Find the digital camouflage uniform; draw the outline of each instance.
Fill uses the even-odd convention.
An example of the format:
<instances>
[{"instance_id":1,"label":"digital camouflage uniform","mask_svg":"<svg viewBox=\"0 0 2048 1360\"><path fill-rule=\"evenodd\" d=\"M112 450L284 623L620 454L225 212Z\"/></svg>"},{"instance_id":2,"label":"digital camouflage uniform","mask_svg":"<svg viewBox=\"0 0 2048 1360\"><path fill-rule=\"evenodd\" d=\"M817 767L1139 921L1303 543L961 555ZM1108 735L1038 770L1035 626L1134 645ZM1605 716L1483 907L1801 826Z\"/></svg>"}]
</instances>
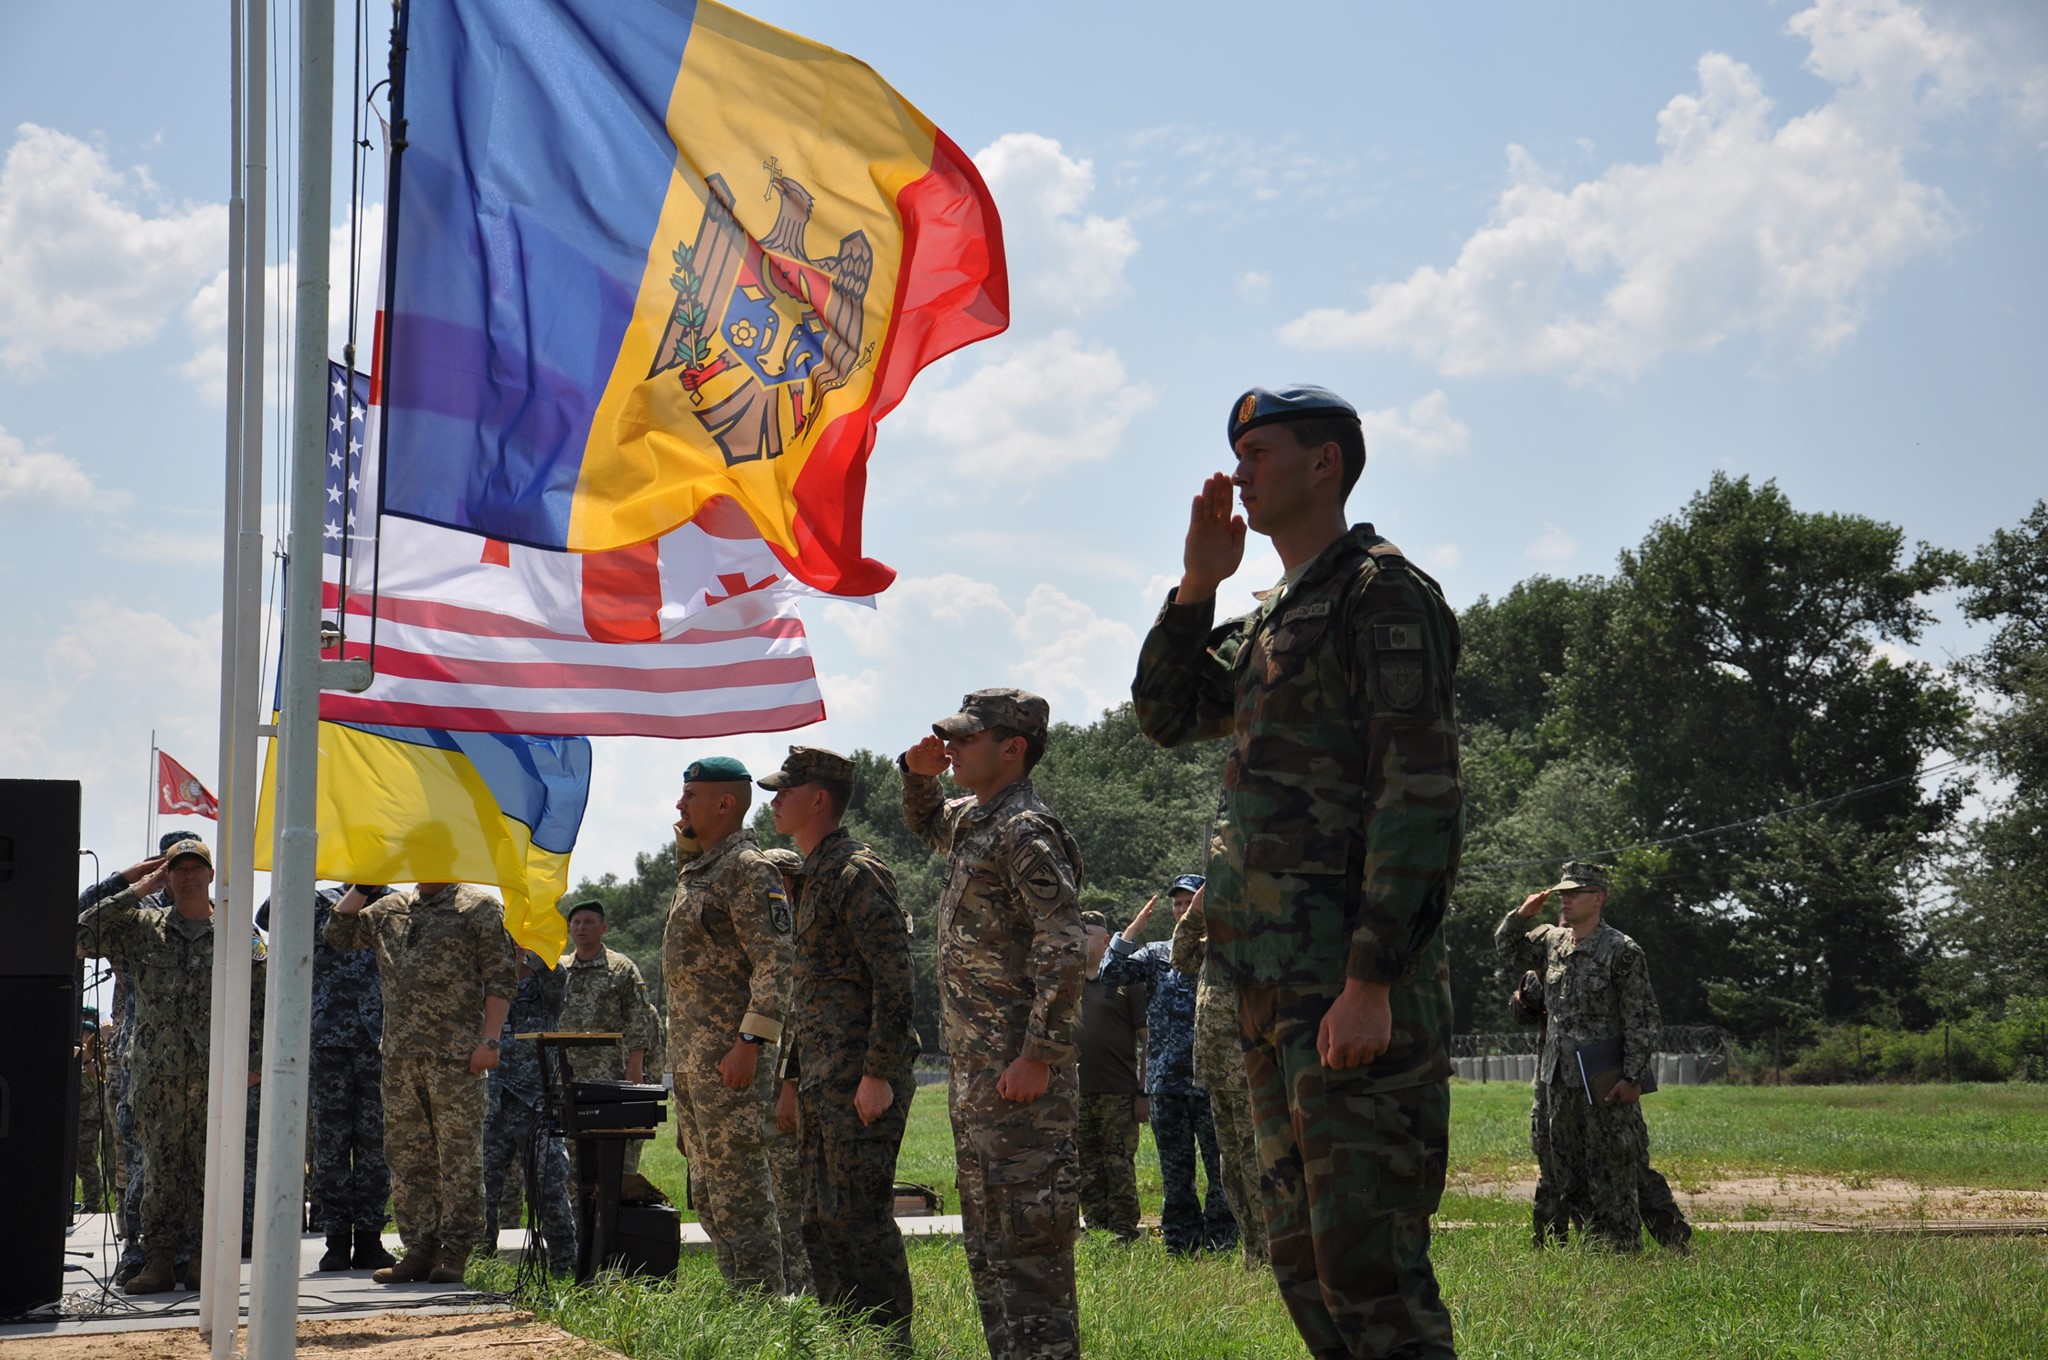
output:
<instances>
[{"instance_id":1,"label":"digital camouflage uniform","mask_svg":"<svg viewBox=\"0 0 2048 1360\"><path fill-rule=\"evenodd\" d=\"M1207 1089L1225 1187L1240 1233L1244 1267L1249 1270L1265 1269L1269 1261L1256 1132L1239 1032L1238 995L1235 985L1220 978L1202 976L1197 991L1192 1057L1195 1078ZM1171 940L1171 965L1181 973L1201 976L1207 952L1204 902L1200 900L1177 921Z\"/></svg>"},{"instance_id":2,"label":"digital camouflage uniform","mask_svg":"<svg viewBox=\"0 0 2048 1360\"><path fill-rule=\"evenodd\" d=\"M1450 988L1443 928L1462 839L1463 799L1451 694L1460 636L1437 586L1367 525L1356 526L1266 594L1253 614L1213 627L1213 600L1182 604L1170 595L1142 646L1132 694L1142 730L1165 747L1227 736L1231 741L1206 889L1207 976L1238 986L1241 1042L1258 1132L1270 1256L1285 1304L1313 1356L1452 1355L1451 1324L1428 1256L1429 1220L1441 1200L1448 1151ZM1319 1024L1350 976L1389 987L1391 1043L1374 1062L1347 1070L1324 1069L1316 1047Z\"/></svg>"},{"instance_id":3,"label":"digital camouflage uniform","mask_svg":"<svg viewBox=\"0 0 2048 1360\"><path fill-rule=\"evenodd\" d=\"M891 1331L900 1350L909 1351L913 1299L905 1249L893 1214L896 1162L915 1088L913 1066L919 1047L913 1023L914 991L908 926L890 867L869 847L837 828L818 842L794 874L794 992L785 1039L783 1076L797 1082L802 1185L802 1234L815 1293L824 1303L872 1313L876 1324ZM764 788L792 787L823 778L851 785L852 765L834 752L796 747L778 772L760 781ZM853 1105L857 1086L866 1075L890 1084L893 1103L871 1123L862 1125Z\"/></svg>"},{"instance_id":4,"label":"digital camouflage uniform","mask_svg":"<svg viewBox=\"0 0 2048 1360\"><path fill-rule=\"evenodd\" d=\"M944 1032L950 1059L949 1111L954 1132L964 1244L992 1360L1070 1360L1080 1354L1073 1250L1078 1216L1076 1149L1078 1078L1076 1036L1087 943L1076 900L1082 875L1079 848L1024 778L1004 788L984 804L969 796L946 802L938 779L905 771L902 796L906 822L925 844L949 857L938 909L938 968ZM1008 720L983 724L1044 736L1045 701L1016 691L980 691L963 702L968 713L1003 713ZM999 1079L1018 1056L1050 1065L1046 1094L1022 1105L997 1095Z\"/></svg>"},{"instance_id":5,"label":"digital camouflage uniform","mask_svg":"<svg viewBox=\"0 0 2048 1360\"><path fill-rule=\"evenodd\" d=\"M741 829L709 849L685 851L664 931L663 960L677 1124L686 1147L693 1198L725 1279L731 1284L780 1294L787 1289L782 1237L769 1154L779 1042L792 968L791 916L780 875L762 853L751 830ZM720 1077L717 1065L743 1033L762 1039L753 1081L745 1090L729 1090Z\"/></svg>"},{"instance_id":6,"label":"digital camouflage uniform","mask_svg":"<svg viewBox=\"0 0 2048 1360\"><path fill-rule=\"evenodd\" d=\"M624 1037L612 1048L574 1048L565 1050L575 1081L624 1081L627 1056L635 1048L643 1051L641 1074L644 1080L653 1070L646 1065L646 1050L653 1046L646 990L639 968L628 956L605 947L597 957L584 962L572 951L561 955L562 991L558 1024L562 1032L618 1032ZM627 1141L623 1151L625 1172L637 1172L643 1141Z\"/></svg>"},{"instance_id":7,"label":"digital camouflage uniform","mask_svg":"<svg viewBox=\"0 0 2048 1360\"><path fill-rule=\"evenodd\" d=\"M1513 969L1533 968L1541 973L1547 1018L1537 1076L1545 1108L1550 1155L1560 1202L1569 1212L1582 1213L1594 1238L1620 1251L1640 1250L1642 1224L1637 1194L1638 1166L1647 1159L1647 1133L1639 1103L1593 1105L1587 1098L1576 1057L1577 1048L1600 1039L1623 1039L1623 1078L1640 1086L1648 1073L1661 1023L1643 952L1633 940L1603 921L1581 942L1567 926L1536 924L1511 908L1495 929L1495 947Z\"/></svg>"},{"instance_id":8,"label":"digital camouflage uniform","mask_svg":"<svg viewBox=\"0 0 2048 1360\"><path fill-rule=\"evenodd\" d=\"M1080 1050L1077 1149L1079 1204L1087 1229L1107 1231L1127 1242L1140 1237L1140 1210L1135 1163L1141 1137L1134 1103L1145 1096L1139 1073L1145 1044L1149 985L1143 977L1115 982L1099 975L1085 979L1078 1037Z\"/></svg>"},{"instance_id":9,"label":"digital camouflage uniform","mask_svg":"<svg viewBox=\"0 0 2048 1360\"><path fill-rule=\"evenodd\" d=\"M502 1223L501 1207L524 1199L540 1227L547 1263L558 1273L574 1271L577 1253L577 1230L570 1192L570 1168L564 1140L544 1131L545 1103L539 1044L513 1036L557 1030L564 985L563 970L542 967L519 979L500 1040L499 1064L488 1073L489 1101L482 1152L487 1241L494 1245ZM529 963L546 961L530 954Z\"/></svg>"},{"instance_id":10,"label":"digital camouflage uniform","mask_svg":"<svg viewBox=\"0 0 2048 1360\"><path fill-rule=\"evenodd\" d=\"M1160 1233L1169 1252L1186 1253L1212 1246L1225 1250L1237 1242L1234 1213L1223 1185L1216 1130L1207 1093L1194 1076L1193 1056L1197 979L1170 966L1171 942L1162 940L1139 946L1119 936L1112 940L1101 967L1104 980L1119 982L1142 976L1148 982L1148 1051L1145 1084L1151 1107L1150 1124L1159 1161L1163 1193ZM1198 1163L1209 1188L1205 1207L1197 1181Z\"/></svg>"},{"instance_id":11,"label":"digital camouflage uniform","mask_svg":"<svg viewBox=\"0 0 2048 1360\"><path fill-rule=\"evenodd\" d=\"M345 951L375 948L385 1009L381 1047L386 1156L391 1176L393 1217L407 1253L422 1252L457 1271L485 1238L482 1139L488 1104L487 1080L468 1068L481 1034L488 997L510 1000L517 989L512 942L504 927L502 903L481 888L455 883L426 896L416 890L393 892L355 913L332 912L324 931L330 946Z\"/></svg>"},{"instance_id":12,"label":"digital camouflage uniform","mask_svg":"<svg viewBox=\"0 0 2048 1360\"><path fill-rule=\"evenodd\" d=\"M93 1056L97 1045L98 1024L95 1016L87 1015L84 1020L79 1061L78 1125L75 1152L80 1203L87 1214L105 1212L108 1185L101 1171L106 1159L108 1124L103 1114L107 1084L104 1071L104 1060Z\"/></svg>"},{"instance_id":13,"label":"digital camouflage uniform","mask_svg":"<svg viewBox=\"0 0 2048 1360\"><path fill-rule=\"evenodd\" d=\"M129 1068L131 1115L141 1151L140 1239L145 1252L182 1258L200 1254L205 1172L214 922L211 916L187 921L166 898L142 899L126 885L94 902L79 917L78 942L83 954L121 960L128 986L132 1033L123 1060ZM251 935L235 942L253 952L250 1070L260 1070L264 985L263 951ZM257 1087L249 1095L253 1130ZM252 1191L245 1187L245 1230Z\"/></svg>"},{"instance_id":14,"label":"digital camouflage uniform","mask_svg":"<svg viewBox=\"0 0 2048 1360\"><path fill-rule=\"evenodd\" d=\"M111 1141L114 1157L116 1231L122 1245L115 1278L123 1281L144 1263L140 1237L142 1185L142 1149L134 1118L132 1066L127 1059L133 1036L132 988L128 981L126 963L101 946L100 956L106 958L113 980L110 1015L114 1033L106 1053L109 1076ZM81 891L77 904L80 912L128 887L126 878L117 872ZM161 893L143 900L146 906L159 906L167 900Z\"/></svg>"}]
</instances>

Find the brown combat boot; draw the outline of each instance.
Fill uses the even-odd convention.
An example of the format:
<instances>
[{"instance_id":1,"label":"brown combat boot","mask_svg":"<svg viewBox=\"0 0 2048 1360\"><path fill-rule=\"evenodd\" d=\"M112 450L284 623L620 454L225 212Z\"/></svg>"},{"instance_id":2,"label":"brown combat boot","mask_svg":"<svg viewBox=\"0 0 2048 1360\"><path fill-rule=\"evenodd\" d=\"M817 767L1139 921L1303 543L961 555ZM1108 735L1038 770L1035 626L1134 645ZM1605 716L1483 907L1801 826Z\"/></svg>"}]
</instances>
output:
<instances>
[{"instance_id":1,"label":"brown combat boot","mask_svg":"<svg viewBox=\"0 0 2048 1360\"><path fill-rule=\"evenodd\" d=\"M469 1252L467 1248L443 1247L434 1267L427 1278L431 1284L461 1284L464 1280Z\"/></svg>"},{"instance_id":2,"label":"brown combat boot","mask_svg":"<svg viewBox=\"0 0 2048 1360\"><path fill-rule=\"evenodd\" d=\"M124 1287L125 1292L131 1294L150 1294L166 1292L173 1288L175 1271L172 1253L167 1249L152 1248L147 1250L144 1266L132 1276Z\"/></svg>"},{"instance_id":3,"label":"brown combat boot","mask_svg":"<svg viewBox=\"0 0 2048 1360\"><path fill-rule=\"evenodd\" d=\"M185 1288L190 1291L197 1291L201 1289L203 1252L195 1248L190 1254L187 1263L182 1271L182 1277L185 1282Z\"/></svg>"},{"instance_id":4,"label":"brown combat boot","mask_svg":"<svg viewBox=\"0 0 2048 1360\"><path fill-rule=\"evenodd\" d=\"M438 1251L434 1243L422 1243L407 1249L403 1257L391 1266L375 1270L371 1277L374 1282L382 1284L414 1283L428 1280L435 1270Z\"/></svg>"}]
</instances>

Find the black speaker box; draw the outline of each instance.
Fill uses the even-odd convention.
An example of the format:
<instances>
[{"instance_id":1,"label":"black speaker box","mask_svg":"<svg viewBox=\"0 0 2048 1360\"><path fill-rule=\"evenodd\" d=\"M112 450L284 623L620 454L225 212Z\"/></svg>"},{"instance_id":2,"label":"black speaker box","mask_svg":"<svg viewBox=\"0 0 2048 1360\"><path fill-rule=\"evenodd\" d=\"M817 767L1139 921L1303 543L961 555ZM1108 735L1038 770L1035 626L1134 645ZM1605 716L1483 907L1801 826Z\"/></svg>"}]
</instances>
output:
<instances>
[{"instance_id":1,"label":"black speaker box","mask_svg":"<svg viewBox=\"0 0 2048 1360\"><path fill-rule=\"evenodd\" d=\"M62 1292L64 1232L71 1208L74 1168L78 994L73 977L39 978L0 977L0 1118L0 1174L8 1187L0 1196L0 1319L58 1299Z\"/></svg>"},{"instance_id":2,"label":"black speaker box","mask_svg":"<svg viewBox=\"0 0 2048 1360\"><path fill-rule=\"evenodd\" d=\"M76 781L0 779L0 936L8 945L0 954L0 977L70 977L75 967L80 821L80 786Z\"/></svg>"},{"instance_id":3,"label":"black speaker box","mask_svg":"<svg viewBox=\"0 0 2048 1360\"><path fill-rule=\"evenodd\" d=\"M678 1265L680 1252L681 1220L676 1210L669 1205L622 1205L618 1207L613 1249L604 1266L628 1276L673 1277Z\"/></svg>"}]
</instances>

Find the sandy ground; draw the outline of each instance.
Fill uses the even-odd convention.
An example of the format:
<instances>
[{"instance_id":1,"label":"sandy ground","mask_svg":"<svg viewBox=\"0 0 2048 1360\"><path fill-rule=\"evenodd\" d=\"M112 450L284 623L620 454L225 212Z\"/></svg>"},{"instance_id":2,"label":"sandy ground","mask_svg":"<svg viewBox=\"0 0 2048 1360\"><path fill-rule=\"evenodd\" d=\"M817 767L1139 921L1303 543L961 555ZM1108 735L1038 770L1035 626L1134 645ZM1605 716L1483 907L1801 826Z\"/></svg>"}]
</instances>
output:
<instances>
[{"instance_id":1,"label":"sandy ground","mask_svg":"<svg viewBox=\"0 0 2048 1360\"><path fill-rule=\"evenodd\" d=\"M616 1352L572 1336L523 1312L492 1311L487 1313L427 1316L385 1315L303 1322L298 1331L300 1358L345 1357L349 1360L618 1360ZM211 1353L194 1330L153 1330L63 1337L38 1336L0 1341L0 1360L209 1360Z\"/></svg>"},{"instance_id":2,"label":"sandy ground","mask_svg":"<svg viewBox=\"0 0 2048 1360\"><path fill-rule=\"evenodd\" d=\"M1830 1222L1938 1220L1942 1221L2048 1219L2048 1192L1922 1186L1903 1180L1790 1175L1719 1179L1692 1190L1674 1187L1674 1194L1688 1217L1701 1220L1752 1219L1825 1221ZM1534 1181L1502 1182L1474 1181L1452 1186L1464 1192L1530 1199Z\"/></svg>"}]
</instances>

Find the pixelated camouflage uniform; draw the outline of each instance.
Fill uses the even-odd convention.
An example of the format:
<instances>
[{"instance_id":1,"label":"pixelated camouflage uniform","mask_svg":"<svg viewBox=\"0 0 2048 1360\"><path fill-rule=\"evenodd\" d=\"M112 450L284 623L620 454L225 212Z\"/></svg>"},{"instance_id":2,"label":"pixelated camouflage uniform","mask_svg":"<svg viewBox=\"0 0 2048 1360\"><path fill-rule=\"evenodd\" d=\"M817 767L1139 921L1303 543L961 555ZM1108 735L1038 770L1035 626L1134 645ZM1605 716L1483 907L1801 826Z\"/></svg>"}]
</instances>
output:
<instances>
[{"instance_id":1,"label":"pixelated camouflage uniform","mask_svg":"<svg viewBox=\"0 0 2048 1360\"><path fill-rule=\"evenodd\" d=\"M893 1215L896 1162L915 1089L913 1066L919 1047L913 1023L914 993L908 924L899 902L894 874L871 848L839 829L824 836L794 875L794 990L782 1075L797 1082L803 1199L802 1233L815 1291L826 1304L867 1311L908 1350L913 1302L906 1253ZM859 1081L868 1075L890 1084L891 1107L864 1126L853 1108Z\"/></svg>"},{"instance_id":2,"label":"pixelated camouflage uniform","mask_svg":"<svg viewBox=\"0 0 2048 1360\"><path fill-rule=\"evenodd\" d=\"M1255 613L1212 628L1214 601L1167 601L1143 644L1132 692L1141 729L1162 745L1231 737L1214 848L1207 869L1208 975L1238 985L1240 1030L1258 1133L1270 1256L1284 1302L1313 1356L1453 1355L1450 1320L1428 1257L1429 1221L1441 1199L1448 1149L1451 996L1443 930L1464 829L1452 687L1460 635L1439 588L1367 525L1356 526L1265 594ZM1315 1044L1322 1019L1351 976L1389 987L1391 1043L1374 1062L1348 1070L1324 1069Z\"/></svg>"},{"instance_id":3,"label":"pixelated camouflage uniform","mask_svg":"<svg viewBox=\"0 0 2048 1360\"><path fill-rule=\"evenodd\" d=\"M1168 1251L1180 1253L1235 1245L1237 1233L1233 1210L1223 1185L1216 1131L1207 1092L1194 1076L1193 1056L1197 979L1170 966L1171 941L1156 941L1140 946L1119 936L1112 940L1102 964L1102 977L1115 982L1142 975L1149 984L1146 1090L1151 1106L1151 1128L1159 1161L1163 1192L1161 1234ZM1206 1208L1197 1181L1198 1165L1208 1184Z\"/></svg>"},{"instance_id":4,"label":"pixelated camouflage uniform","mask_svg":"<svg viewBox=\"0 0 2048 1360\"><path fill-rule=\"evenodd\" d=\"M1205 911L1200 900L1177 921L1171 940L1171 965L1180 972L1201 977L1197 993L1192 1057L1195 1078L1207 1088L1218 1146L1224 1186L1238 1226L1245 1270L1266 1269L1269 1259L1256 1132L1240 1038L1237 987L1221 978L1202 976L1207 953Z\"/></svg>"},{"instance_id":5,"label":"pixelated camouflage uniform","mask_svg":"<svg viewBox=\"0 0 2048 1360\"><path fill-rule=\"evenodd\" d=\"M517 988L512 942L504 927L502 903L481 888L455 883L426 896L415 890L395 892L353 913L333 912L325 928L326 940L339 951L375 948L385 1010L381 1042L386 1157L391 1176L393 1216L407 1253L422 1251L457 1269L485 1239L482 1143L488 1103L486 1079L468 1068L480 1039L488 998L512 999Z\"/></svg>"},{"instance_id":6,"label":"pixelated camouflage uniform","mask_svg":"<svg viewBox=\"0 0 2048 1360\"><path fill-rule=\"evenodd\" d=\"M944 1031L950 1059L949 1110L954 1131L964 1242L991 1357L1076 1357L1079 1350L1073 1247L1078 1215L1076 1148L1078 1080L1076 1034L1087 942L1078 909L1080 850L1025 778L1005 787L984 804L968 797L946 802L937 779L905 771L902 797L906 822L925 844L950 857L938 908L938 965ZM1024 1105L1001 1098L996 1088L1007 1066L1020 1056L1050 1065L1046 1094Z\"/></svg>"},{"instance_id":7,"label":"pixelated camouflage uniform","mask_svg":"<svg viewBox=\"0 0 2048 1360\"><path fill-rule=\"evenodd\" d=\"M570 1167L563 1139L544 1131L545 1098L539 1044L515 1035L556 1031L564 984L563 970L542 967L519 979L500 1039L499 1065L488 1073L489 1104L482 1151L487 1241L495 1246L505 1206L524 1200L540 1228L547 1264L557 1273L575 1269L578 1238L570 1191ZM536 954L529 961L545 964Z\"/></svg>"},{"instance_id":8,"label":"pixelated camouflage uniform","mask_svg":"<svg viewBox=\"0 0 2048 1360\"><path fill-rule=\"evenodd\" d=\"M561 955L559 966L564 979L558 1024L562 1032L618 1032L623 1038L611 1048L573 1048L565 1051L575 1081L623 1081L630 1051L642 1050L641 1079L646 1079L652 1072L645 1059L653 1040L646 986L637 966L628 956L606 947L593 959L581 961L573 951ZM623 1148L624 1172L637 1172L643 1141L627 1141Z\"/></svg>"},{"instance_id":9,"label":"pixelated camouflage uniform","mask_svg":"<svg viewBox=\"0 0 2048 1360\"><path fill-rule=\"evenodd\" d=\"M1638 1167L1647 1161L1648 1137L1639 1102L1592 1105L1586 1097L1575 1050L1599 1039L1623 1039L1623 1078L1640 1086L1648 1072L1661 1022L1643 951L1632 939L1603 921L1582 941L1563 925L1535 924L1512 908L1495 928L1495 947L1513 969L1535 968L1542 974L1546 1022L1536 1081L1543 1086L1549 1149L1559 1203L1570 1213L1583 1214L1589 1231L1601 1242L1623 1252L1640 1250L1642 1222L1637 1194Z\"/></svg>"},{"instance_id":10,"label":"pixelated camouflage uniform","mask_svg":"<svg viewBox=\"0 0 2048 1360\"><path fill-rule=\"evenodd\" d=\"M1128 1242L1140 1236L1140 1209L1134 1162L1142 1140L1134 1103L1145 1096L1139 1075L1145 1046L1149 984L1143 977L1118 982L1103 978L1099 975L1085 979L1078 1037L1080 1046L1077 1151L1079 1204L1087 1229L1107 1231ZM1107 1048L1112 1041L1121 1049L1128 1034L1129 1052Z\"/></svg>"},{"instance_id":11,"label":"pixelated camouflage uniform","mask_svg":"<svg viewBox=\"0 0 2048 1360\"><path fill-rule=\"evenodd\" d=\"M140 1235L145 1252L166 1251L177 1257L200 1253L205 1173L214 923L211 915L194 921L182 918L167 897L144 899L126 885L94 902L79 917L78 942L83 954L121 960L128 986L132 1033L123 1059L130 1072L132 1117L142 1156ZM250 1067L260 1072L265 971L261 948L253 939L240 945L253 950ZM253 1130L258 1088L251 1087L248 1097ZM245 1229L254 1189L245 1185Z\"/></svg>"},{"instance_id":12,"label":"pixelated camouflage uniform","mask_svg":"<svg viewBox=\"0 0 2048 1360\"><path fill-rule=\"evenodd\" d=\"M662 958L667 1000L669 1057L673 1067L677 1127L686 1147L694 1202L725 1279L733 1285L782 1294L787 1286L769 1146L780 1038L792 967L791 917L780 875L760 850L751 830L742 829L707 850L685 850L664 931ZM745 1090L729 1090L719 1075L718 1064L743 1033L762 1039L753 1081Z\"/></svg>"},{"instance_id":13,"label":"pixelated camouflage uniform","mask_svg":"<svg viewBox=\"0 0 2048 1360\"><path fill-rule=\"evenodd\" d=\"M140 1241L142 1182L142 1151L132 1105L132 1068L127 1058L133 1035L132 987L128 983L126 962L101 949L114 978L109 1016L114 1029L107 1055L111 1094L110 1119L115 1165L116 1200L115 1205L116 1234L123 1245L115 1273L122 1279L143 1265L144 1257ZM117 872L82 890L77 901L80 913L129 886L124 876ZM144 900L146 905L158 906L169 899L160 892Z\"/></svg>"}]
</instances>

